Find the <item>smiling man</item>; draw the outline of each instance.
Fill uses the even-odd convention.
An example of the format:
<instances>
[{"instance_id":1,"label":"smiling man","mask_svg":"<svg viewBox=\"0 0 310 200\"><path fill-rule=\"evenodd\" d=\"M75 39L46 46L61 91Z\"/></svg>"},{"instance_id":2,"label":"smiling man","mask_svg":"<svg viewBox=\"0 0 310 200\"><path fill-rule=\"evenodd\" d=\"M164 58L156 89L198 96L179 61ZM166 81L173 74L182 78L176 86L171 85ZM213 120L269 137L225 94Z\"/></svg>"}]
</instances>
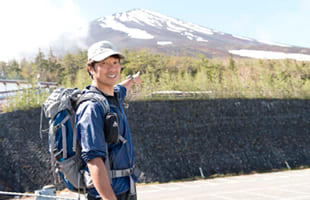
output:
<instances>
[{"instance_id":1,"label":"smiling man","mask_svg":"<svg viewBox=\"0 0 310 200\"><path fill-rule=\"evenodd\" d=\"M112 43L107 41L101 41L92 45L88 51L88 61L87 65L89 74L92 79L92 84L86 88L83 92L96 92L105 96L109 104L110 112L115 114L115 120L112 125L108 123L106 118L107 114L104 107L97 101L86 101L80 104L76 116L77 132L81 148L81 157L91 176L94 187L88 189L88 200L105 199L132 200L136 199L135 183L138 178L133 174L134 162L134 156L130 130L128 124L122 104L128 90L135 84L141 84L141 80L139 72L132 76L128 76L128 78L121 83L117 84L120 78L121 66L120 61L126 58L122 53L118 52ZM107 138L111 131L115 126L121 140L115 142L109 143ZM110 169L121 174L115 177L111 177Z\"/></svg>"}]
</instances>

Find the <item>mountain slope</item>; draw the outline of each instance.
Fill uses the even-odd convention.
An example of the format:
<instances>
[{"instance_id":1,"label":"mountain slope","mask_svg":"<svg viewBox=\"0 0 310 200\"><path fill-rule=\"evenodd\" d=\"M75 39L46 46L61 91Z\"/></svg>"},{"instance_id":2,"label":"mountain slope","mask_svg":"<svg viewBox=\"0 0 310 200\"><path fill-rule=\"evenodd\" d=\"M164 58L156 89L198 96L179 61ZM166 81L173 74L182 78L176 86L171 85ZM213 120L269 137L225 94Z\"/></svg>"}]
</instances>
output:
<instances>
[{"instance_id":1,"label":"mountain slope","mask_svg":"<svg viewBox=\"0 0 310 200\"><path fill-rule=\"evenodd\" d=\"M88 45L96 41L103 40L109 40L116 44L120 49L125 48L145 48L154 49L163 52L173 54L181 54L185 52L191 55L199 53L205 54L208 57L219 57L228 56L230 53L242 56L247 55L252 55L249 57L254 57L258 55L263 57L271 53L273 58L282 57L290 57L293 59L310 60L310 49L292 46L277 44L273 44L269 42L262 42L254 39L237 36L213 30L154 12L142 9L135 9L130 11L122 13L117 13L113 15L99 18L91 22L89 26L89 34L86 41ZM273 52L282 52L279 55Z\"/></svg>"}]
</instances>

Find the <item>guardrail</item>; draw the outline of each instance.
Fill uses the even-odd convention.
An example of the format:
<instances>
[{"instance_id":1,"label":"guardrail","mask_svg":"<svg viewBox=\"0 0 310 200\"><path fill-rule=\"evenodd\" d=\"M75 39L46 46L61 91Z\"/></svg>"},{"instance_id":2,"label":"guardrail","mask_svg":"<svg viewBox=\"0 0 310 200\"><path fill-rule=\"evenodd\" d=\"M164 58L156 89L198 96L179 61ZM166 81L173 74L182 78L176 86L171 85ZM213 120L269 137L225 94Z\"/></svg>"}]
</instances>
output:
<instances>
[{"instance_id":1,"label":"guardrail","mask_svg":"<svg viewBox=\"0 0 310 200\"><path fill-rule=\"evenodd\" d=\"M183 97L190 97L207 96L212 96L212 91L156 91L151 93L150 96L155 97L174 97L178 98Z\"/></svg>"},{"instance_id":2,"label":"guardrail","mask_svg":"<svg viewBox=\"0 0 310 200\"><path fill-rule=\"evenodd\" d=\"M18 80L6 80L0 79L0 95L13 93L24 90L28 88L31 88L33 85L26 81ZM38 88L51 88L56 87L59 85L55 82L37 82L37 84L36 84Z\"/></svg>"},{"instance_id":3,"label":"guardrail","mask_svg":"<svg viewBox=\"0 0 310 200\"><path fill-rule=\"evenodd\" d=\"M0 79L0 84L2 83L4 85L10 84L14 84L18 85L18 86L23 84L26 85L32 85L29 82L21 80L6 80ZM43 87L56 87L59 85L55 82L36 82L39 84Z\"/></svg>"},{"instance_id":4,"label":"guardrail","mask_svg":"<svg viewBox=\"0 0 310 200\"><path fill-rule=\"evenodd\" d=\"M0 79L0 112L2 111L3 105L6 101L6 98L16 95L19 92L24 91L31 88L36 89L45 89L54 88L58 86L58 84L54 82L37 82L36 86L37 87L33 88L33 85L26 81L20 80L6 80Z\"/></svg>"}]
</instances>

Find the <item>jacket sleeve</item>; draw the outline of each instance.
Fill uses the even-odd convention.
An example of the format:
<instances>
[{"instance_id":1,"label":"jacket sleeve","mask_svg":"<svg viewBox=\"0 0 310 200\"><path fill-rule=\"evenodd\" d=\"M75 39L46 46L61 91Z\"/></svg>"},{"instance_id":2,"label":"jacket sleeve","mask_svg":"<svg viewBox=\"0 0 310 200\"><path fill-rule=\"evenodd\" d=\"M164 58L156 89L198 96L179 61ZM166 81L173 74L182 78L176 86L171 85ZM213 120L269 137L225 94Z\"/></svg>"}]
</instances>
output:
<instances>
[{"instance_id":1,"label":"jacket sleeve","mask_svg":"<svg viewBox=\"0 0 310 200\"><path fill-rule=\"evenodd\" d=\"M101 157L105 162L106 156L106 146L104 132L104 111L98 102L87 101L81 104L78 109L76 115L76 125L78 138L81 146L81 156L84 162L86 162L92 159L97 157Z\"/></svg>"},{"instance_id":2,"label":"jacket sleeve","mask_svg":"<svg viewBox=\"0 0 310 200\"><path fill-rule=\"evenodd\" d=\"M127 93L127 89L123 86L118 84L118 85L115 86L114 89L116 91L119 93L119 100L121 104L123 102L125 98Z\"/></svg>"}]
</instances>

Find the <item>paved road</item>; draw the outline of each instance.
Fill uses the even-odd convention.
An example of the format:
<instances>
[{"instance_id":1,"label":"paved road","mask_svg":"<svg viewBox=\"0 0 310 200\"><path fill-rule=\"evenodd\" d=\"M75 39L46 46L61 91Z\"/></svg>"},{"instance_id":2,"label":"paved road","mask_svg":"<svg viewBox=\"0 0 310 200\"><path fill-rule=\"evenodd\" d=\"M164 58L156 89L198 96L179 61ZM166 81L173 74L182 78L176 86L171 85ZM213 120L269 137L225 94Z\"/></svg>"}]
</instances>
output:
<instances>
[{"instance_id":1,"label":"paved road","mask_svg":"<svg viewBox=\"0 0 310 200\"><path fill-rule=\"evenodd\" d=\"M237 176L222 178L209 179L193 181L159 184L150 184L146 185L140 184L137 186L138 196L138 200L310 200L310 169L305 169L301 170L293 170L289 171L268 173L248 175ZM65 189L56 195L59 196L76 199L77 195L76 193L67 192ZM33 200L35 197L22 199L25 200ZM80 199L85 200L84 195L82 195Z\"/></svg>"},{"instance_id":2,"label":"paved road","mask_svg":"<svg viewBox=\"0 0 310 200\"><path fill-rule=\"evenodd\" d=\"M258 174L238 176L222 178L209 179L196 181L148 185L138 185L137 187L139 200L310 200L310 169L306 169L302 170L293 170L289 171Z\"/></svg>"}]
</instances>

